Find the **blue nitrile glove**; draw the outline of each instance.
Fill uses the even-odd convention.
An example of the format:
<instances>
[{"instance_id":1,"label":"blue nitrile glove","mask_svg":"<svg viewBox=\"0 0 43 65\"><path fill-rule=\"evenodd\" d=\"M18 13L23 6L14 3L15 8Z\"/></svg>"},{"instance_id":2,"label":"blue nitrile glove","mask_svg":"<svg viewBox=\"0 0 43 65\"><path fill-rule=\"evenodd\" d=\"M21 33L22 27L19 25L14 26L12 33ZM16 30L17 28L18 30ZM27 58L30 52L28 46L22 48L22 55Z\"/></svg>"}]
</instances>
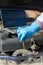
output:
<instances>
[{"instance_id":1,"label":"blue nitrile glove","mask_svg":"<svg viewBox=\"0 0 43 65\"><path fill-rule=\"evenodd\" d=\"M22 27L18 27L17 32L18 38L20 42L22 42L26 40L26 38L29 38L30 37L36 32L40 29L35 23L34 21L30 26Z\"/></svg>"}]
</instances>

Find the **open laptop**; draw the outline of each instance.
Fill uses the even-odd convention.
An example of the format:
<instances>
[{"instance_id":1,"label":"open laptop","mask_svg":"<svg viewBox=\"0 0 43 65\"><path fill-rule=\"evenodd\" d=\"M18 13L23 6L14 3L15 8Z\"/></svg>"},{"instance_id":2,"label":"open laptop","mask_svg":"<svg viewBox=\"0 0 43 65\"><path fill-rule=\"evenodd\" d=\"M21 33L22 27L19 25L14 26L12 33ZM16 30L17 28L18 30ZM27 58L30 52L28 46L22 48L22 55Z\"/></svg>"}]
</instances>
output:
<instances>
[{"instance_id":1,"label":"open laptop","mask_svg":"<svg viewBox=\"0 0 43 65\"><path fill-rule=\"evenodd\" d=\"M16 33L17 28L21 26L25 26L26 24L26 17L25 19L26 15L26 14L24 10L16 9L3 9L1 10L3 23L4 28L8 28L9 29L13 32Z\"/></svg>"}]
</instances>

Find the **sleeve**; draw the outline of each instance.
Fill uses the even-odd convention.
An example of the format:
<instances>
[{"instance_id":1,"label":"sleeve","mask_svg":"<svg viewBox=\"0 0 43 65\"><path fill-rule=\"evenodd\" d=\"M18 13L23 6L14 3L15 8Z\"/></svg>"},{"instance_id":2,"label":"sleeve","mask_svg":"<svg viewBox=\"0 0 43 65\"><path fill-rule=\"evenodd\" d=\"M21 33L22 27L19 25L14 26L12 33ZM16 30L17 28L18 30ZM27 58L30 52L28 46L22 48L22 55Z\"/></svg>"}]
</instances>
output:
<instances>
[{"instance_id":1,"label":"sleeve","mask_svg":"<svg viewBox=\"0 0 43 65\"><path fill-rule=\"evenodd\" d=\"M35 23L40 27L38 28L43 29L43 11L39 17L38 15L38 17L35 21Z\"/></svg>"}]
</instances>

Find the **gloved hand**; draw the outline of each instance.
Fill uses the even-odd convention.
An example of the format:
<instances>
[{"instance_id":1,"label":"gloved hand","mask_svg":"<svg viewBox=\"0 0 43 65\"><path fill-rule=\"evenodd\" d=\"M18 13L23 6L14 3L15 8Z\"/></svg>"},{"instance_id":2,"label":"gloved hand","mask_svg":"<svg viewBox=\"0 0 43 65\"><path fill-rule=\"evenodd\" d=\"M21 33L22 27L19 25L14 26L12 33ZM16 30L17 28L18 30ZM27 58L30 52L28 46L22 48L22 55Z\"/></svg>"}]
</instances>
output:
<instances>
[{"instance_id":1,"label":"gloved hand","mask_svg":"<svg viewBox=\"0 0 43 65\"><path fill-rule=\"evenodd\" d=\"M40 29L35 23L34 21L30 26L20 27L18 27L17 32L18 38L20 42L22 42L26 40L26 39L30 37L36 32Z\"/></svg>"}]
</instances>

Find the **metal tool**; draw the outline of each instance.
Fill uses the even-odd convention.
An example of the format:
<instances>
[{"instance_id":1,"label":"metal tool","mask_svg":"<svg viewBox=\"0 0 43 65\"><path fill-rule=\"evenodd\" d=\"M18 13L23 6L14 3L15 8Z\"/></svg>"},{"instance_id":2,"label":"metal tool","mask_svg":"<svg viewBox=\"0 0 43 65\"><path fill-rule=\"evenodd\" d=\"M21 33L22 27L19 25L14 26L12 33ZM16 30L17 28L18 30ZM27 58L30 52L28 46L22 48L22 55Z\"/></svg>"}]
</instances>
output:
<instances>
[{"instance_id":1,"label":"metal tool","mask_svg":"<svg viewBox=\"0 0 43 65\"><path fill-rule=\"evenodd\" d=\"M26 62L27 64L28 65L28 61L26 59L27 59L25 50L26 50L24 41L22 44L23 46L25 58L25 64Z\"/></svg>"},{"instance_id":2,"label":"metal tool","mask_svg":"<svg viewBox=\"0 0 43 65\"><path fill-rule=\"evenodd\" d=\"M5 28L0 28L0 31L6 31L13 34L15 33L10 30L11 29Z\"/></svg>"}]
</instances>

